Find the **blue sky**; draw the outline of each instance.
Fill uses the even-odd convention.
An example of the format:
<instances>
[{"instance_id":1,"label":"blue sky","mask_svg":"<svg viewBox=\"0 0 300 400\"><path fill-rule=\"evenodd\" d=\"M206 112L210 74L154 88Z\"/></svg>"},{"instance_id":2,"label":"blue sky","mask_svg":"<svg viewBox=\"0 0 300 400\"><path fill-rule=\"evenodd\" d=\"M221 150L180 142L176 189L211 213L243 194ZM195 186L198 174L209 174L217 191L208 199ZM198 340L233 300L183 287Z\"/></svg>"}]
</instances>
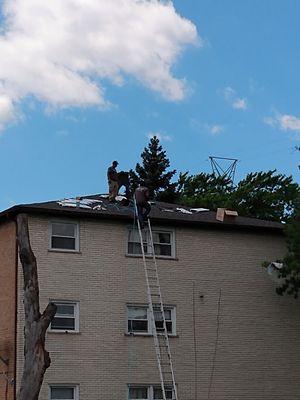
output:
<instances>
[{"instance_id":1,"label":"blue sky","mask_svg":"<svg viewBox=\"0 0 300 400\"><path fill-rule=\"evenodd\" d=\"M65 43L66 54L51 41L58 31L34 32L30 21L40 21L40 30L44 28L48 12L67 13L68 9L54 9L57 0L53 0L53 9L35 10L35 0L30 0L31 7L14 9L9 1L0 4L6 7L1 23L0 52L1 59L0 74L0 147L1 183L0 210L15 204L57 199L71 196L106 192L106 170L112 160L118 159L120 170L127 170L134 167L151 134L158 133L170 159L172 168L193 173L203 171L210 172L209 155L238 158L237 181L251 171L275 169L284 174L292 174L299 181L300 154L293 149L300 144L299 74L300 68L300 27L299 23L300 5L299 0L200 0L173 1L174 9L152 0L152 9L137 8L133 0L128 0L127 20L131 18L134 34L122 25L122 15L116 15L115 10L99 7L99 15L112 16L110 39L114 34L126 52L111 50L107 61L92 47L85 49L81 36L93 34L93 42L102 35L101 20L93 30L92 22L76 24L72 28L73 42ZM50 58L62 64L69 80L45 73ZM67 51L74 41L90 62L83 65L77 53L72 65L65 62L75 54ZM72 75L75 69L87 77L87 82L82 82ZM36 37L45 37L45 43L37 43ZM159 54L160 61L153 61L153 54ZM158 7L168 7L164 15ZM64 45L64 32L59 41ZM19 37L20 25L24 36ZM165 65L170 66L170 71L165 71ZM31 49L38 49L45 44L43 51ZM113 72L117 64L119 73Z\"/></svg>"}]
</instances>

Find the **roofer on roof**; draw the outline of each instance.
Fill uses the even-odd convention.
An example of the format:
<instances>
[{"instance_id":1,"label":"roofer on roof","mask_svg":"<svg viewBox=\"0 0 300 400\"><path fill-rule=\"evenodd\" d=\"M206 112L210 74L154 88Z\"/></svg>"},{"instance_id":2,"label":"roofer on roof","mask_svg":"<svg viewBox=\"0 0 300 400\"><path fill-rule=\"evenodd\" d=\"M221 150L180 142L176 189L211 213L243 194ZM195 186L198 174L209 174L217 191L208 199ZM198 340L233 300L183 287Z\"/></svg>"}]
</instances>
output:
<instances>
[{"instance_id":1,"label":"roofer on roof","mask_svg":"<svg viewBox=\"0 0 300 400\"><path fill-rule=\"evenodd\" d=\"M119 189L118 180L118 174L116 170L118 163L117 161L113 161L111 166L108 168L107 173L108 182L109 190L109 200L110 202L114 202L116 197L118 194L118 187Z\"/></svg>"},{"instance_id":2,"label":"roofer on roof","mask_svg":"<svg viewBox=\"0 0 300 400\"><path fill-rule=\"evenodd\" d=\"M140 224L141 229L143 229L144 228L144 224L151 210L151 206L149 202L148 203L149 197L149 189L145 186L140 185L135 191L135 197L137 209L138 217Z\"/></svg>"}]
</instances>

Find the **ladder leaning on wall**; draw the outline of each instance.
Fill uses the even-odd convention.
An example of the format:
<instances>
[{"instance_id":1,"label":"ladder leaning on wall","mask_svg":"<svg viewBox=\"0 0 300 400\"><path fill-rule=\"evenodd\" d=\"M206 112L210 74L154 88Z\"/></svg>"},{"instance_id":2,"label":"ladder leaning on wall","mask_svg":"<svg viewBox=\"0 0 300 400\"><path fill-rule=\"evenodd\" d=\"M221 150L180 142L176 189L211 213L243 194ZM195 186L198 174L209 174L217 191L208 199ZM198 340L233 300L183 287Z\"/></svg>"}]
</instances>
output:
<instances>
[{"instance_id":1,"label":"ladder leaning on wall","mask_svg":"<svg viewBox=\"0 0 300 400\"><path fill-rule=\"evenodd\" d=\"M137 217L137 223L139 234L142 255L147 287L147 292L152 330L154 341L154 345L161 383L162 395L162 400L178 400L177 394L177 390L174 373L168 335L164 309L159 279L151 226L150 219L148 219L148 223L149 241L148 246L149 250L146 257L144 246L143 235L139 219ZM158 327L155 323L155 319L163 322L163 327ZM136 214L137 216L137 209L135 205ZM169 396L172 392L172 397Z\"/></svg>"}]
</instances>

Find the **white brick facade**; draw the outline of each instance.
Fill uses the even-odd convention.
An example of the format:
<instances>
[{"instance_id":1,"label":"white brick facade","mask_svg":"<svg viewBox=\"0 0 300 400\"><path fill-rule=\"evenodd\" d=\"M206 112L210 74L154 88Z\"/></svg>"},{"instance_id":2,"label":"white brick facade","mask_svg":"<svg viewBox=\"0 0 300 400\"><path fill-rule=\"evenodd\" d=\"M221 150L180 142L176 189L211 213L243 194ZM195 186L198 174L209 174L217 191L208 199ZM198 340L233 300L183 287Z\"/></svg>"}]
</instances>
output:
<instances>
[{"instance_id":1,"label":"white brick facade","mask_svg":"<svg viewBox=\"0 0 300 400\"><path fill-rule=\"evenodd\" d=\"M175 228L176 259L158 261L160 278L164 303L176 306L177 336L170 338L171 348L180 400L300 400L300 302L287 297L280 297L275 294L273 284L261 266L262 262L267 259L275 260L283 255L285 250L283 237L270 233L256 233L238 230L233 231L179 227ZM126 303L147 304L146 289L142 258L125 256L127 239L127 225L123 223L82 219L78 221L80 228L80 253L73 253L49 251L49 220L45 217L30 217L31 244L38 262L41 308L51 299L78 301L80 310L80 333L47 333L46 345L53 362L46 373L40 400L49 400L49 384L79 384L80 400L127 400L127 384L159 384L152 337L126 335ZM17 370L19 383L23 360L23 316L21 267L19 269L19 292L17 347ZM218 304L220 299L220 311L218 317Z\"/></svg>"}]
</instances>

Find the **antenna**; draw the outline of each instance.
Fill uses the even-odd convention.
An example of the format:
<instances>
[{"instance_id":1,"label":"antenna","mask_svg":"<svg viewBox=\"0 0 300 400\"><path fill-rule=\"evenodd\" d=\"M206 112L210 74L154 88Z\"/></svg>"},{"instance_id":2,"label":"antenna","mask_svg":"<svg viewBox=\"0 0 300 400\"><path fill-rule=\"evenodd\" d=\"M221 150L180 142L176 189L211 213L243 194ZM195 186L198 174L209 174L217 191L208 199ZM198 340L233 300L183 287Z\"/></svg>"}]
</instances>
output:
<instances>
[{"instance_id":1,"label":"antenna","mask_svg":"<svg viewBox=\"0 0 300 400\"><path fill-rule=\"evenodd\" d=\"M234 184L235 173L238 160L239 159L222 157L213 156L209 156L210 161L211 163L212 171L215 176L226 178L231 181L232 185Z\"/></svg>"}]
</instances>

